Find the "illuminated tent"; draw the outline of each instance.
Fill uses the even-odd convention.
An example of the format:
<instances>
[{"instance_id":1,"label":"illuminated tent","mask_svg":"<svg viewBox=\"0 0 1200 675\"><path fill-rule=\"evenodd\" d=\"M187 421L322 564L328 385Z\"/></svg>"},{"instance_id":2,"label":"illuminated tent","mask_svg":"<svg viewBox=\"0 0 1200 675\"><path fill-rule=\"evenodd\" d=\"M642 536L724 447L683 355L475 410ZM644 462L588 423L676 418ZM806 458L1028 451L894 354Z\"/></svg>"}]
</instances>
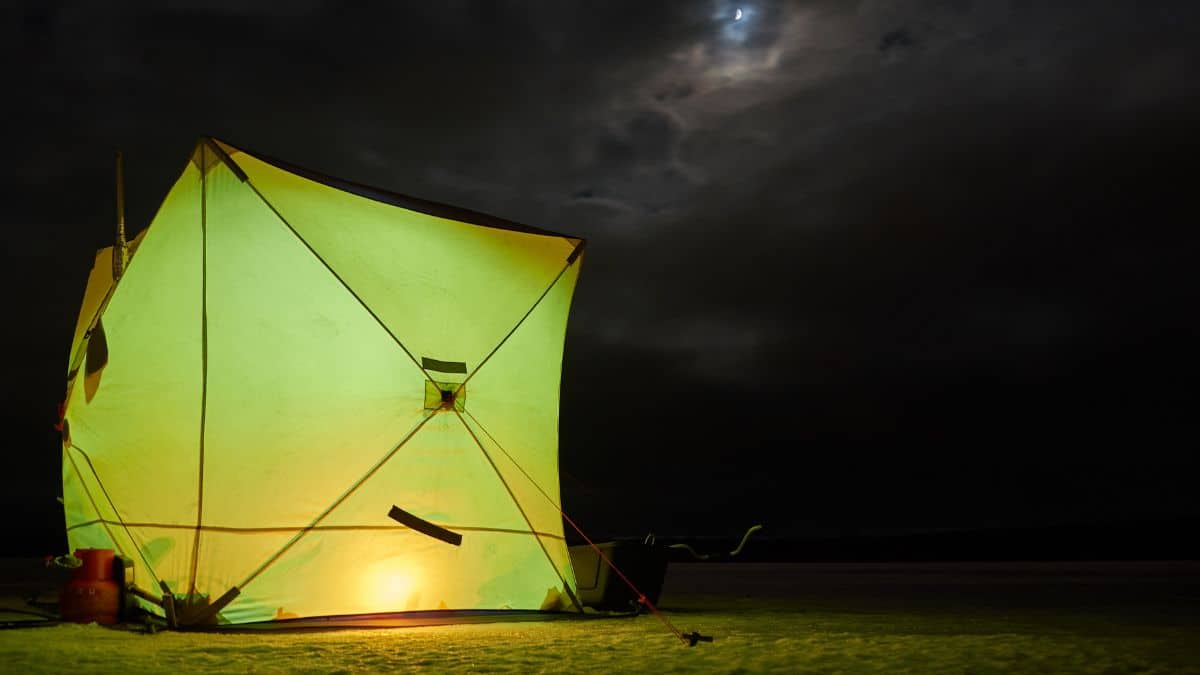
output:
<instances>
[{"instance_id":1,"label":"illuminated tent","mask_svg":"<svg viewBox=\"0 0 1200 675\"><path fill-rule=\"evenodd\" d=\"M333 179L207 138L200 141L147 229L131 244L128 266L114 283L112 248L100 250L90 275L72 346L64 410L63 488L69 546L112 548L134 561L139 586L156 591L166 583L185 623L245 623L287 618L434 610L576 610L575 585L559 512L557 429L563 342L584 241L479 214Z\"/></svg>"}]
</instances>

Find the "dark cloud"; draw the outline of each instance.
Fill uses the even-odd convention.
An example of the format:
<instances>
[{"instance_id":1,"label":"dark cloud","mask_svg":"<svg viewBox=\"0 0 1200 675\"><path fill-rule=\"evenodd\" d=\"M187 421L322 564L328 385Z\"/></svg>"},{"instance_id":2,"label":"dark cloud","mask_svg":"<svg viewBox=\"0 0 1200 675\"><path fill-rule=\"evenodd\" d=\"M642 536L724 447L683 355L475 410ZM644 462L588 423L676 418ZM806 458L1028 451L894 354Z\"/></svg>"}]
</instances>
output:
<instances>
[{"instance_id":1,"label":"dark cloud","mask_svg":"<svg viewBox=\"0 0 1200 675\"><path fill-rule=\"evenodd\" d=\"M902 28L890 31L886 33L881 37L878 48L880 52L914 46L915 41L907 29Z\"/></svg>"},{"instance_id":2,"label":"dark cloud","mask_svg":"<svg viewBox=\"0 0 1200 675\"><path fill-rule=\"evenodd\" d=\"M1189 179L1197 150L1196 8L1193 4L910 2L746 2L740 23L729 3L348 3L28 3L7 8L0 34L11 69L10 129L6 225L22 234L3 259L13 287L36 289L10 301L26 330L7 333L8 353L20 354L5 400L34 438L58 398L65 344L92 252L110 237L112 150L126 151L131 223L145 225L196 136L210 134L326 172L591 238L569 334L563 416L564 467L610 487L640 465L675 485L693 480L696 499L717 487L745 501L729 518L789 507L754 488L787 474L806 485L806 514L848 492L875 492L865 505L811 518L850 521L910 496L884 477L913 481L914 490L978 492L971 516L1036 520L1043 505L984 506L1008 493L958 454L1003 465L1002 457L1043 457L1043 468L987 469L1011 486L1047 485L1087 451L1116 438L1145 461L1170 465L1168 435L1185 429L1188 376L1195 373L1192 258L1198 249ZM1120 514L1108 487L1054 512ZM924 506L895 512L910 525L939 524ZM684 497L638 498L646 509L668 511ZM1097 472L1124 467L1096 452Z\"/></svg>"}]
</instances>

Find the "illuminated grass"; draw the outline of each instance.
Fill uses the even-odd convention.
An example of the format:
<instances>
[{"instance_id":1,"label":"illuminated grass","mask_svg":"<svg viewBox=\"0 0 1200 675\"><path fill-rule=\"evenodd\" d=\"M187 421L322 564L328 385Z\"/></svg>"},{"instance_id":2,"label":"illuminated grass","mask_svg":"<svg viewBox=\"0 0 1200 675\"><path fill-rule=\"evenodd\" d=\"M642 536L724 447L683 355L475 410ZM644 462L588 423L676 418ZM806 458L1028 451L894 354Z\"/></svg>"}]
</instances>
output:
<instances>
[{"instance_id":1,"label":"illuminated grass","mask_svg":"<svg viewBox=\"0 0 1200 675\"><path fill-rule=\"evenodd\" d=\"M570 621L292 634L162 634L146 636L75 625L0 633L0 662L20 671L126 671L320 672L389 671L413 669L536 672L637 672L1064 673L1200 673L1200 650L1193 584L1165 580L1155 586L1054 581L1002 582L898 575L873 579L821 576L790 577L765 570L753 583L726 583L717 594L696 591L698 577L669 586L662 603L678 627L714 635L715 643L683 648L653 617L591 621ZM713 574L708 581L730 581Z\"/></svg>"}]
</instances>

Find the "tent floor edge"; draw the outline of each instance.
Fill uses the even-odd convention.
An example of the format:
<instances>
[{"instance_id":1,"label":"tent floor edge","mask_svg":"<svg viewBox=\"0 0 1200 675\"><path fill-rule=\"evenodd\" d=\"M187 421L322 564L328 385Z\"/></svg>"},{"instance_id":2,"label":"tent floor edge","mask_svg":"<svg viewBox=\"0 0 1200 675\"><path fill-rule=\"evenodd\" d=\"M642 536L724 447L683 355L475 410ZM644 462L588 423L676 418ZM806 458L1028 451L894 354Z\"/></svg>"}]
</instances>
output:
<instances>
[{"instance_id":1,"label":"tent floor edge","mask_svg":"<svg viewBox=\"0 0 1200 675\"><path fill-rule=\"evenodd\" d=\"M238 623L227 623L198 626L188 630L222 633L242 633L324 631L349 629L404 628L495 623L635 619L640 613L627 611L623 612L593 611L582 613L571 611L472 609L451 610L426 610L391 612L374 612L344 615L328 615Z\"/></svg>"}]
</instances>

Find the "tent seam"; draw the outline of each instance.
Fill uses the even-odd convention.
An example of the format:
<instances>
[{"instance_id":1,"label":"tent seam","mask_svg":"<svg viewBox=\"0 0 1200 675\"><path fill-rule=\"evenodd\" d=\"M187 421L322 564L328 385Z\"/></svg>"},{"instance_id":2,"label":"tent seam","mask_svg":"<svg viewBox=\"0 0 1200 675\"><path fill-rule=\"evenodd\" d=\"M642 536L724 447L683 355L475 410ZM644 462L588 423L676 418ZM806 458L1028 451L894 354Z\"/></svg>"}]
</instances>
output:
<instances>
[{"instance_id":1,"label":"tent seam","mask_svg":"<svg viewBox=\"0 0 1200 675\"><path fill-rule=\"evenodd\" d=\"M305 526L285 527L240 527L207 525L202 527L203 530L232 534L243 534L247 535L304 531ZM519 530L508 528L496 528L476 526L462 526L440 523L440 526L460 531L491 532L506 534L542 536L555 539L566 540L563 536L547 532ZM193 525L164 523L134 522L121 523L100 518L79 523L67 528L69 530L100 523L121 524L129 528L194 529ZM413 529L398 523L386 525L342 525L316 526L307 529L314 531L394 531L400 529L408 530Z\"/></svg>"},{"instance_id":2,"label":"tent seam","mask_svg":"<svg viewBox=\"0 0 1200 675\"><path fill-rule=\"evenodd\" d=\"M507 481L475 433L459 411L454 410L455 414L483 454L510 496L514 505L529 527L529 532L536 535L536 530L527 514L509 485ZM562 583L563 587L578 610L583 613L583 607L551 556L547 548L540 538L537 538L537 543L545 556L548 563Z\"/></svg>"}]
</instances>

